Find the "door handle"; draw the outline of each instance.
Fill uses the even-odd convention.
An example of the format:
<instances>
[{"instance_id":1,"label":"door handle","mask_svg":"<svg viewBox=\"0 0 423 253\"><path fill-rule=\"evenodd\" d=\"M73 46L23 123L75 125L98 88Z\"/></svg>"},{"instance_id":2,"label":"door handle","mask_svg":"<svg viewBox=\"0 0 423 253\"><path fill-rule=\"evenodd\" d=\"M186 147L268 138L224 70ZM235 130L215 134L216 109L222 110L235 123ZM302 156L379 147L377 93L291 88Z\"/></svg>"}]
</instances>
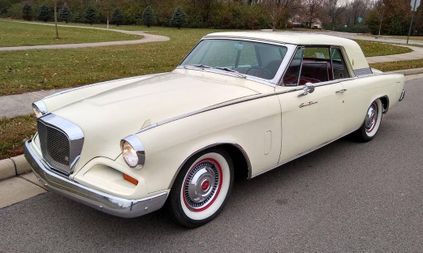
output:
<instances>
[{"instance_id":1,"label":"door handle","mask_svg":"<svg viewBox=\"0 0 423 253\"><path fill-rule=\"evenodd\" d=\"M303 108L304 107L313 105L319 103L316 101L310 101L306 103L301 103L299 106L299 108Z\"/></svg>"},{"instance_id":2,"label":"door handle","mask_svg":"<svg viewBox=\"0 0 423 253\"><path fill-rule=\"evenodd\" d=\"M346 92L348 90L346 89L342 89L335 92L337 94L342 94Z\"/></svg>"}]
</instances>

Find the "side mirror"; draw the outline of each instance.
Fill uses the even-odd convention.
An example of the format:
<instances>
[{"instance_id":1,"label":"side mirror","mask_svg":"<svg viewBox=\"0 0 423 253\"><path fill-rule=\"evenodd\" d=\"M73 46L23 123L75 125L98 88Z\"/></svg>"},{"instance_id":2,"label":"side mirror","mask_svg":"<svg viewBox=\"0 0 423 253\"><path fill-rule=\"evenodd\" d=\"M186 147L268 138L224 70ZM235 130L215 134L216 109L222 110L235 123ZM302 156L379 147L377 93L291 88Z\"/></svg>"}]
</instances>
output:
<instances>
[{"instance_id":1,"label":"side mirror","mask_svg":"<svg viewBox=\"0 0 423 253\"><path fill-rule=\"evenodd\" d=\"M305 96L307 95L314 92L315 88L312 84L313 83L307 82L304 87L303 90L304 91L297 96L300 97Z\"/></svg>"}]
</instances>

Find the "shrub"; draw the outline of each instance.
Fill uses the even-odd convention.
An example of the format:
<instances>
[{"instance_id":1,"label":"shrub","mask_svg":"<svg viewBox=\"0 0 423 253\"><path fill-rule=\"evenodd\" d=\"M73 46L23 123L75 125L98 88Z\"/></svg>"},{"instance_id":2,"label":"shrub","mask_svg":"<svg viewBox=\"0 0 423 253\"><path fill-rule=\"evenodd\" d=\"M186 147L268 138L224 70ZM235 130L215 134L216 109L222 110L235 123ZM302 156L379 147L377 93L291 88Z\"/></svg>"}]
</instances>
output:
<instances>
[{"instance_id":1,"label":"shrub","mask_svg":"<svg viewBox=\"0 0 423 253\"><path fill-rule=\"evenodd\" d=\"M89 9L86 9L84 17L85 18L85 22L89 24L92 24L96 22L97 20L97 13L95 9L91 7L87 8Z\"/></svg>"},{"instance_id":2,"label":"shrub","mask_svg":"<svg viewBox=\"0 0 423 253\"><path fill-rule=\"evenodd\" d=\"M22 18L25 20L32 20L32 8L29 4L25 4L22 9Z\"/></svg>"},{"instance_id":3,"label":"shrub","mask_svg":"<svg viewBox=\"0 0 423 253\"><path fill-rule=\"evenodd\" d=\"M46 22L52 19L53 15L52 11L51 10L48 6L44 5L42 5L39 10L38 20Z\"/></svg>"},{"instance_id":4,"label":"shrub","mask_svg":"<svg viewBox=\"0 0 423 253\"><path fill-rule=\"evenodd\" d=\"M69 9L65 4L60 10L59 15L59 20L62 21L66 22L67 24L71 19L71 13Z\"/></svg>"},{"instance_id":5,"label":"shrub","mask_svg":"<svg viewBox=\"0 0 423 253\"><path fill-rule=\"evenodd\" d=\"M177 7L174 12L171 18L170 22L171 26L177 27L179 30L184 24L185 26L186 20L186 15L184 11L181 8Z\"/></svg>"},{"instance_id":6,"label":"shrub","mask_svg":"<svg viewBox=\"0 0 423 253\"><path fill-rule=\"evenodd\" d=\"M155 14L153 8L151 6L147 6L144 10L142 15L143 23L148 27L149 27L155 24L156 20Z\"/></svg>"},{"instance_id":7,"label":"shrub","mask_svg":"<svg viewBox=\"0 0 423 253\"><path fill-rule=\"evenodd\" d=\"M112 24L114 24L118 26L122 24L124 19L124 17L121 11L119 10L121 9L117 9L113 12L111 20Z\"/></svg>"}]
</instances>

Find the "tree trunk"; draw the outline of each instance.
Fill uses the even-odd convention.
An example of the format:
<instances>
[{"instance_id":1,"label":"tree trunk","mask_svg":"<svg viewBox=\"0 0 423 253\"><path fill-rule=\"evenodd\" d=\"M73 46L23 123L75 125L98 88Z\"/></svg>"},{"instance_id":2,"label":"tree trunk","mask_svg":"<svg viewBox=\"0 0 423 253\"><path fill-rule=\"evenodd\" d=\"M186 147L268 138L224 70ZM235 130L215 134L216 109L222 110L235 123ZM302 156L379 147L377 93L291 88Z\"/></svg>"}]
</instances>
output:
<instances>
[{"instance_id":1,"label":"tree trunk","mask_svg":"<svg viewBox=\"0 0 423 253\"><path fill-rule=\"evenodd\" d=\"M54 17L55 27L56 39L59 39L58 28L57 21L58 23L57 16L57 0L55 0L54 3Z\"/></svg>"}]
</instances>

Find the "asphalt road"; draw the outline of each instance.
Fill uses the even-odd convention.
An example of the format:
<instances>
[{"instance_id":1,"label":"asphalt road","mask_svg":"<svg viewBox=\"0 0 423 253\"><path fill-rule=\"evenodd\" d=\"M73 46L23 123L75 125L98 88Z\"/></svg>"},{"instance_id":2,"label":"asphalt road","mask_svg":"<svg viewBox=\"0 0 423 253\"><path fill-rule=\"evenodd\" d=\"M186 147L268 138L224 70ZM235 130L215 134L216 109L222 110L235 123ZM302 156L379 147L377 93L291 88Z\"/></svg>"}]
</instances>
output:
<instances>
[{"instance_id":1,"label":"asphalt road","mask_svg":"<svg viewBox=\"0 0 423 253\"><path fill-rule=\"evenodd\" d=\"M376 140L365 144L355 143L347 139L342 139L308 155L254 179L237 182L229 202L225 209L216 220L195 230L189 230L176 226L163 211L130 220L116 218L99 212L52 193L46 193L9 207L0 209L0 252L133 252L179 251L196 252L202 251L219 252L295 252L299 251L338 252L364 251L423 252L423 122L423 78L408 82L406 99L386 114Z\"/></svg>"}]
</instances>

